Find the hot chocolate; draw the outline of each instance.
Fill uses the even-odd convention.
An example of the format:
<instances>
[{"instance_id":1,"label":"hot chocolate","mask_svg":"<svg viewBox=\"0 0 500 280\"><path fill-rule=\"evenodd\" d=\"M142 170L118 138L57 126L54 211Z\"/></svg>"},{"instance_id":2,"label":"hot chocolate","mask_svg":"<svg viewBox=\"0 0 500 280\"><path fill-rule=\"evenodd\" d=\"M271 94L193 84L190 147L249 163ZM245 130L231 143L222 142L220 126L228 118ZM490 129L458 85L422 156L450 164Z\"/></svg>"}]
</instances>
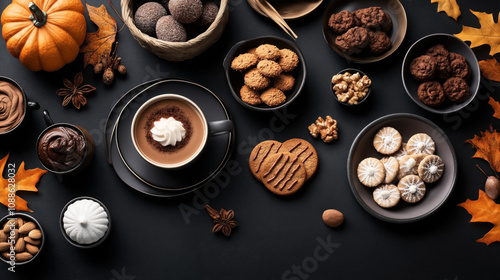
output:
<instances>
[{"instance_id":1,"label":"hot chocolate","mask_svg":"<svg viewBox=\"0 0 500 280\"><path fill-rule=\"evenodd\" d=\"M154 164L162 166L167 165L182 165L192 160L203 148L207 135L207 128L204 118L196 107L192 104L184 99L173 96L169 98L163 98L146 105L146 107L140 109L135 117L132 130L132 135L138 152L150 162Z\"/></svg>"},{"instance_id":2,"label":"hot chocolate","mask_svg":"<svg viewBox=\"0 0 500 280\"><path fill-rule=\"evenodd\" d=\"M25 100L24 96L22 92L18 87L13 84L6 81L0 81L0 134L9 132L18 126L21 121L23 120L25 112Z\"/></svg>"},{"instance_id":3,"label":"hot chocolate","mask_svg":"<svg viewBox=\"0 0 500 280\"><path fill-rule=\"evenodd\" d=\"M68 126L58 126L49 130L42 135L38 143L38 154L41 161L47 168L56 171L65 171L73 169L81 163L87 152L87 146L85 137L80 132L73 128Z\"/></svg>"}]
</instances>

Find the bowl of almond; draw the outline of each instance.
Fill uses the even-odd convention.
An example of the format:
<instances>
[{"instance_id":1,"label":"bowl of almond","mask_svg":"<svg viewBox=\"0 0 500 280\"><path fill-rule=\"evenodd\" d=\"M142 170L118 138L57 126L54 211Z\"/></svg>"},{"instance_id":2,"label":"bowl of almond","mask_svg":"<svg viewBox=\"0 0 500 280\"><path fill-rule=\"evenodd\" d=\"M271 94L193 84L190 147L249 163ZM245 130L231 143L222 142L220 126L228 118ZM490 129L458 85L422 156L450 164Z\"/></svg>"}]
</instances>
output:
<instances>
[{"instance_id":1,"label":"bowl of almond","mask_svg":"<svg viewBox=\"0 0 500 280\"><path fill-rule=\"evenodd\" d=\"M39 222L31 216L23 213L15 213L17 214L4 216L0 221L0 259L5 262L12 265L20 265L29 263L35 259L40 253L45 242L45 235Z\"/></svg>"}]
</instances>

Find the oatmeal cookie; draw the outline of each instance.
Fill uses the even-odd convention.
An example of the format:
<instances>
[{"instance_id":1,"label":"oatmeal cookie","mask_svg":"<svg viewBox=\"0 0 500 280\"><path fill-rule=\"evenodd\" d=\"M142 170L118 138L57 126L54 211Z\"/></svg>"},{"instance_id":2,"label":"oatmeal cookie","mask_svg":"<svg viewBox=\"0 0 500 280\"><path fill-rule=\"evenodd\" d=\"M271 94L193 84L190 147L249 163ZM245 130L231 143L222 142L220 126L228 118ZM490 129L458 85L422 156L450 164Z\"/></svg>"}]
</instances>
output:
<instances>
[{"instance_id":1,"label":"oatmeal cookie","mask_svg":"<svg viewBox=\"0 0 500 280\"><path fill-rule=\"evenodd\" d=\"M290 72L294 70L297 66L299 62L299 59L297 54L293 51L289 49L282 49L278 52L280 52L280 57L278 61L279 65L280 65L284 72Z\"/></svg>"},{"instance_id":2,"label":"oatmeal cookie","mask_svg":"<svg viewBox=\"0 0 500 280\"><path fill-rule=\"evenodd\" d=\"M280 90L276 88L272 87L271 87L262 92L262 93L260 97L265 104L271 107L277 106L282 104L286 101L286 97L284 93Z\"/></svg>"},{"instance_id":3,"label":"oatmeal cookie","mask_svg":"<svg viewBox=\"0 0 500 280\"><path fill-rule=\"evenodd\" d=\"M277 77L282 73L282 69L280 65L276 62L271 60L264 59L257 63L257 68L262 75L269 78L273 78Z\"/></svg>"},{"instance_id":4,"label":"oatmeal cookie","mask_svg":"<svg viewBox=\"0 0 500 280\"><path fill-rule=\"evenodd\" d=\"M276 46L269 44L263 44L259 46L258 46L256 50L255 51L258 57L262 59L275 60L276 60L281 57L280 56L280 50Z\"/></svg>"},{"instance_id":5,"label":"oatmeal cookie","mask_svg":"<svg viewBox=\"0 0 500 280\"><path fill-rule=\"evenodd\" d=\"M270 85L270 79L264 76L255 68L253 68L246 73L244 77L244 83L252 89L255 90L262 90L266 88Z\"/></svg>"},{"instance_id":6,"label":"oatmeal cookie","mask_svg":"<svg viewBox=\"0 0 500 280\"><path fill-rule=\"evenodd\" d=\"M236 58L235 57L231 63L231 67L233 70L240 71L244 71L249 69L257 64L258 60L257 56L253 54L247 53L246 53L238 55Z\"/></svg>"},{"instance_id":7,"label":"oatmeal cookie","mask_svg":"<svg viewBox=\"0 0 500 280\"><path fill-rule=\"evenodd\" d=\"M263 103L260 97L260 93L252 89L246 85L244 85L240 90L240 94L242 101L250 105L258 105Z\"/></svg>"},{"instance_id":8,"label":"oatmeal cookie","mask_svg":"<svg viewBox=\"0 0 500 280\"><path fill-rule=\"evenodd\" d=\"M282 74L280 75L274 79L272 83L273 87L277 88L284 92L293 89L295 83L295 79L292 75L286 74Z\"/></svg>"}]
</instances>

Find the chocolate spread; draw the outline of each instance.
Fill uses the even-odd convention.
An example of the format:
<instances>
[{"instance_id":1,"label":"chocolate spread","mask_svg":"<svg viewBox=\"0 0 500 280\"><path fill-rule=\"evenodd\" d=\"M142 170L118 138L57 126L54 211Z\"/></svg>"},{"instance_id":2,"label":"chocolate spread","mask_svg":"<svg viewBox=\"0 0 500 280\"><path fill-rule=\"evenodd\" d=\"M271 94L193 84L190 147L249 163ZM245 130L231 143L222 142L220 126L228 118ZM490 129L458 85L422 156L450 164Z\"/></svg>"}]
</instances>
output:
<instances>
[{"instance_id":1,"label":"chocolate spread","mask_svg":"<svg viewBox=\"0 0 500 280\"><path fill-rule=\"evenodd\" d=\"M82 160L86 152L86 142L84 137L77 131L69 127L61 126L50 129L42 136L38 144L38 152L40 159L46 167L56 171L64 171L69 170L77 166Z\"/></svg>"}]
</instances>

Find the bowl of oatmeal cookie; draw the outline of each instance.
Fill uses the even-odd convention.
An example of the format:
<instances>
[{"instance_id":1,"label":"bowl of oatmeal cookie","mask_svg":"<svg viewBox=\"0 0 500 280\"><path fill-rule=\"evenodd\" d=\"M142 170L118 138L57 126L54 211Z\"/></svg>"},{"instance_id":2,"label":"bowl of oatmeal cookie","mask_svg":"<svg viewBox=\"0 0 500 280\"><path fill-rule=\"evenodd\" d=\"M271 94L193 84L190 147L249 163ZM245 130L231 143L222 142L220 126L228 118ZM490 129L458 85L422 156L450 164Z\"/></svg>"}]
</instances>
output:
<instances>
[{"instance_id":1,"label":"bowl of oatmeal cookie","mask_svg":"<svg viewBox=\"0 0 500 280\"><path fill-rule=\"evenodd\" d=\"M236 101L246 108L258 111L271 111L280 109L288 105L297 99L303 88L306 77L306 63L302 53L296 44L291 41L279 37L271 36L265 36L238 42L230 49L225 58L223 64L225 71L227 82L231 92Z\"/></svg>"}]
</instances>

